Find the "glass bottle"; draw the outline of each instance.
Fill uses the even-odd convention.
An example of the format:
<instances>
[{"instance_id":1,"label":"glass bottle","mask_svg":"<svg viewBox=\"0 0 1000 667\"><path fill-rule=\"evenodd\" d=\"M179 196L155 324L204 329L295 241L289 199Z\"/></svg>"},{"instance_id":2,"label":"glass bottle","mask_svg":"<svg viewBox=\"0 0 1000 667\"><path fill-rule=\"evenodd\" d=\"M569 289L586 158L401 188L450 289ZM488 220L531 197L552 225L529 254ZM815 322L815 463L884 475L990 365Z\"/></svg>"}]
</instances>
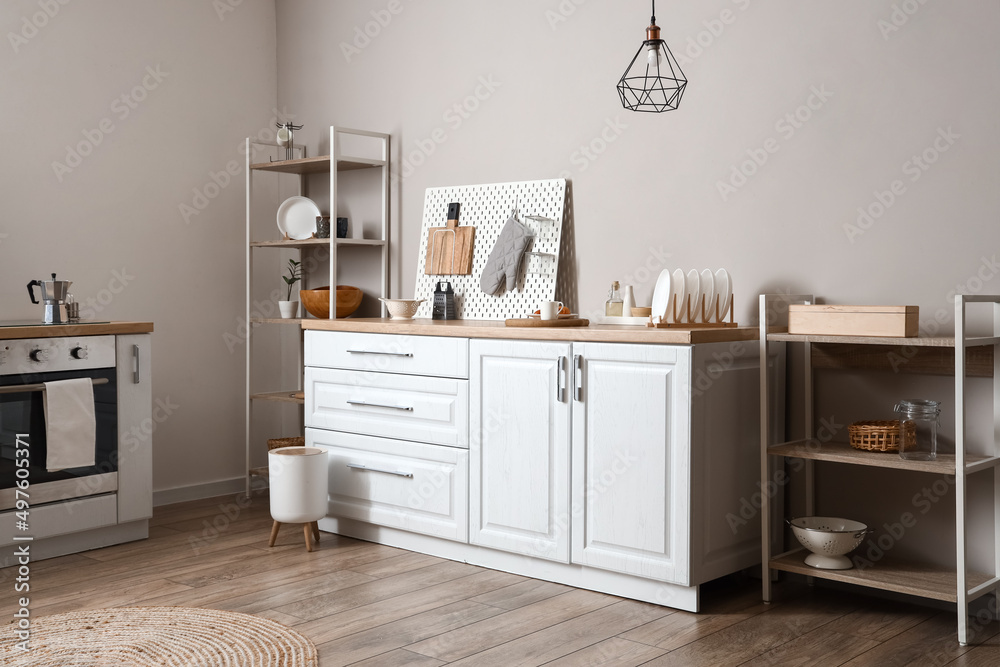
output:
<instances>
[{"instance_id":1,"label":"glass bottle","mask_svg":"<svg viewBox=\"0 0 1000 667\"><path fill-rule=\"evenodd\" d=\"M931 400L915 399L901 400L894 408L899 417L901 424L901 433L899 454L902 459L932 461L936 459L938 417L940 413L940 402Z\"/></svg>"},{"instance_id":2,"label":"glass bottle","mask_svg":"<svg viewBox=\"0 0 1000 667\"><path fill-rule=\"evenodd\" d=\"M623 301L619 291L620 287L618 281L613 281L609 298L606 303L605 312L606 316L611 317L622 317Z\"/></svg>"}]
</instances>

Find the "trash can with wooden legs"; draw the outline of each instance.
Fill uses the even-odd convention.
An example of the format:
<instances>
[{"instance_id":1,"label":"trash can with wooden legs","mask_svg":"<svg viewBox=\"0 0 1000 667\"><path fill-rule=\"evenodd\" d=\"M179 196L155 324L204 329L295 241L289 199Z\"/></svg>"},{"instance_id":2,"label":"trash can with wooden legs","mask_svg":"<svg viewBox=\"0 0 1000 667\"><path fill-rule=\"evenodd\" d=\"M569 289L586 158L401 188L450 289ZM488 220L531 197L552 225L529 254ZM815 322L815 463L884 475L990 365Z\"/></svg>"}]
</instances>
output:
<instances>
[{"instance_id":1,"label":"trash can with wooden legs","mask_svg":"<svg viewBox=\"0 0 1000 667\"><path fill-rule=\"evenodd\" d=\"M318 542L320 538L317 521L327 515L328 484L327 450L314 447L283 447L268 452L270 487L270 512L274 521L268 546L274 546L281 523L302 523L307 551L312 551L312 537Z\"/></svg>"}]
</instances>

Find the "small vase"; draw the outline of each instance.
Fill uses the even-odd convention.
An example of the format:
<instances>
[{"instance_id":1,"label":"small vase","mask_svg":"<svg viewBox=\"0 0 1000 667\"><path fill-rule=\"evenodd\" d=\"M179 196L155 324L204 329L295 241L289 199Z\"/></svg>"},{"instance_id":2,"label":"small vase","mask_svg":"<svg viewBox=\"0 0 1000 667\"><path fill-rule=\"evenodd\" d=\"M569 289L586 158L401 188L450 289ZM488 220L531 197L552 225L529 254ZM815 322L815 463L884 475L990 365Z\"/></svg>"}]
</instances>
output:
<instances>
[{"instance_id":1,"label":"small vase","mask_svg":"<svg viewBox=\"0 0 1000 667\"><path fill-rule=\"evenodd\" d=\"M282 300L278 302L279 311L282 318L287 319L296 318L298 315L298 311L299 301L286 301Z\"/></svg>"},{"instance_id":2,"label":"small vase","mask_svg":"<svg viewBox=\"0 0 1000 667\"><path fill-rule=\"evenodd\" d=\"M625 317L631 317L632 315L631 311L635 304L634 294L632 285L626 285L623 299L622 310L622 315Z\"/></svg>"}]
</instances>

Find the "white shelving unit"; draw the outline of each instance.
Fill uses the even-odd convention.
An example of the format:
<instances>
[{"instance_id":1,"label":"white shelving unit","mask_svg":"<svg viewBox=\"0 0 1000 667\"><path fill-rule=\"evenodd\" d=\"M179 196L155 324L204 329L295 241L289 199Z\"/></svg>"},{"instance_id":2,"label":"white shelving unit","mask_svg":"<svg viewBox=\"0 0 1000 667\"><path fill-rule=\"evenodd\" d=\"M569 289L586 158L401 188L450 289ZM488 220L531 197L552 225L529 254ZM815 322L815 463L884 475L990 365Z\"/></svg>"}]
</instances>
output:
<instances>
[{"instance_id":1,"label":"white shelving unit","mask_svg":"<svg viewBox=\"0 0 1000 667\"><path fill-rule=\"evenodd\" d=\"M772 569L942 601L957 603L958 641L964 646L969 638L969 603L989 593L1000 594L1000 522L994 509L994 573L975 572L968 568L967 539L967 487L969 476L994 469L993 497L995 509L1000 498L1000 321L1000 296L955 295L955 337L886 338L882 337L798 335L787 334L787 317L781 322L779 305L815 303L811 295L760 295L760 343L762 356L772 343L796 343L804 346L804 422L807 439L773 444L768 443L769 395L769 375L761 372L761 488L767 488L777 456L805 459L805 514L815 515L814 461L824 461L941 475L954 475L956 560L954 569L931 564L893 562L888 558L864 570L822 570L805 565L804 558L809 553L802 548L785 551L773 546L782 543L783 526L774 516L768 494L761 494L763 601L770 602ZM955 404L955 455L938 455L936 461L911 461L894 455L856 450L846 443L821 442L814 436L813 344L871 346L954 349ZM993 353L992 443L976 443L971 453L967 436L967 349L991 345ZM993 304L993 334L988 337L969 337L966 330L967 304L979 302ZM833 508L821 510L823 515L837 514Z\"/></svg>"},{"instance_id":2,"label":"white shelving unit","mask_svg":"<svg viewBox=\"0 0 1000 667\"><path fill-rule=\"evenodd\" d=\"M390 197L390 134L331 126L329 132L330 156L307 157L305 147L295 147L302 153L300 158L268 162L253 162L255 146L275 146L246 138L246 299L245 320L248 324L248 339L246 345L246 408L245 417L246 493L250 494L252 477L266 475L266 466L252 468L253 434L253 406L255 402L266 401L303 405L304 399L296 395L302 392L302 335L298 347L298 388L275 391L253 392L252 364L254 351L253 330L257 325L290 324L299 327L303 318L280 319L274 318L255 318L251 316L253 293L253 264L255 250L279 248L297 250L300 254L311 249L328 248L331 317L336 319L336 290L339 252L371 248L380 248L380 297L389 297ZM298 175L298 195L305 194L308 176L329 173L329 198L327 211L331 218L331 237L327 239L282 240L275 226L274 238L255 240L252 233L253 181L265 173ZM378 169L380 173L380 238L336 238L336 218L343 195L339 181L339 174L347 171ZM345 140L356 144L359 139L375 146L374 157L363 157L344 149ZM273 203L275 212L280 202Z\"/></svg>"}]
</instances>

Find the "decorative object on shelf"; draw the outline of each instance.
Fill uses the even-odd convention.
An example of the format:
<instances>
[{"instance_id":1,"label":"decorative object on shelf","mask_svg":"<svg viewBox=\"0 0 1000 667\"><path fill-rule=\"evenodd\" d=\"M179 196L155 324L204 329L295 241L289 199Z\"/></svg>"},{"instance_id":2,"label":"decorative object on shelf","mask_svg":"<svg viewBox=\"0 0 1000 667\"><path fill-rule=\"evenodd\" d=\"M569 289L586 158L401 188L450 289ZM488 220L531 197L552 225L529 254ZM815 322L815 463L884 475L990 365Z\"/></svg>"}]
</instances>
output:
<instances>
[{"instance_id":1,"label":"decorative object on shelf","mask_svg":"<svg viewBox=\"0 0 1000 667\"><path fill-rule=\"evenodd\" d=\"M327 450L315 447L284 447L268 451L270 490L270 513L274 521L268 545L273 547L282 523L302 523L307 552L313 551L311 538L318 542L320 537L317 521L326 516L328 496L328 477Z\"/></svg>"},{"instance_id":2,"label":"decorative object on shelf","mask_svg":"<svg viewBox=\"0 0 1000 667\"><path fill-rule=\"evenodd\" d=\"M336 217L336 238L347 238L348 232L348 218L344 217Z\"/></svg>"},{"instance_id":3,"label":"decorative object on shelf","mask_svg":"<svg viewBox=\"0 0 1000 667\"><path fill-rule=\"evenodd\" d=\"M901 430L905 435L900 443L899 454L902 459L925 461L936 461L938 418L940 414L940 401L921 399L905 399L894 406L894 411L900 416L901 424Z\"/></svg>"},{"instance_id":4,"label":"decorative object on shelf","mask_svg":"<svg viewBox=\"0 0 1000 667\"><path fill-rule=\"evenodd\" d=\"M298 314L298 301L291 300L293 286L301 280L301 273L302 269L301 262L289 258L286 268L288 275L283 275L282 278L286 284L286 300L279 301L279 310L282 318L286 319L295 318Z\"/></svg>"},{"instance_id":5,"label":"decorative object on shelf","mask_svg":"<svg viewBox=\"0 0 1000 667\"><path fill-rule=\"evenodd\" d=\"M316 229L315 238L327 239L330 238L331 229L330 216L318 216L316 219Z\"/></svg>"},{"instance_id":6,"label":"decorative object on shelf","mask_svg":"<svg viewBox=\"0 0 1000 667\"><path fill-rule=\"evenodd\" d=\"M436 286L433 300L432 319L437 320L450 320L457 319L457 313L455 303L455 295L451 283L446 281L439 281Z\"/></svg>"},{"instance_id":7,"label":"decorative object on shelf","mask_svg":"<svg viewBox=\"0 0 1000 667\"><path fill-rule=\"evenodd\" d=\"M330 315L329 301L330 293L330 286L324 286L309 290L300 290L300 297L307 312L319 319L329 319ZM346 285L338 285L336 292L336 318L344 318L350 316L358 309L363 299L363 292L357 287Z\"/></svg>"},{"instance_id":8,"label":"decorative object on shelf","mask_svg":"<svg viewBox=\"0 0 1000 667\"><path fill-rule=\"evenodd\" d=\"M285 160L289 160L293 159L294 141L294 131L302 129L303 125L295 125L290 122L280 123L276 122L276 127L279 128L276 134L276 138L278 145L285 148Z\"/></svg>"},{"instance_id":9,"label":"decorative object on shelf","mask_svg":"<svg viewBox=\"0 0 1000 667\"><path fill-rule=\"evenodd\" d=\"M498 295L505 287L507 291L511 291L515 288L518 271L523 257L532 238L529 230L516 219L516 214L512 213L506 222L488 258L480 279L480 287L485 294Z\"/></svg>"},{"instance_id":10,"label":"decorative object on shelf","mask_svg":"<svg viewBox=\"0 0 1000 667\"><path fill-rule=\"evenodd\" d=\"M628 317L632 317L632 314L635 303L634 291L632 285L626 285L624 289L624 294L622 298L622 315Z\"/></svg>"},{"instance_id":11,"label":"decorative object on shelf","mask_svg":"<svg viewBox=\"0 0 1000 667\"><path fill-rule=\"evenodd\" d=\"M870 420L851 423L848 428L850 445L856 449L862 450L894 453L898 452L901 438L901 422L897 420ZM914 429L912 423L907 425L907 433L903 437L914 438Z\"/></svg>"},{"instance_id":12,"label":"decorative object on shelf","mask_svg":"<svg viewBox=\"0 0 1000 667\"><path fill-rule=\"evenodd\" d=\"M627 110L657 113L677 109L687 85L687 80L680 68L678 62L664 41L660 37L660 28L656 25L655 10L655 0L653 0L651 21L646 30L646 38L619 81L617 88L621 102Z\"/></svg>"},{"instance_id":13,"label":"decorative object on shelf","mask_svg":"<svg viewBox=\"0 0 1000 667\"><path fill-rule=\"evenodd\" d=\"M316 229L316 219L322 216L319 207L310 199L300 196L292 196L283 201L277 212L277 225L285 240L302 240L314 237Z\"/></svg>"},{"instance_id":14,"label":"decorative object on shelf","mask_svg":"<svg viewBox=\"0 0 1000 667\"><path fill-rule=\"evenodd\" d=\"M623 301L620 294L619 281L613 281L611 287L608 300L605 305L605 315L609 317L623 317Z\"/></svg>"},{"instance_id":15,"label":"decorative object on shelf","mask_svg":"<svg viewBox=\"0 0 1000 667\"><path fill-rule=\"evenodd\" d=\"M801 517L787 520L795 536L802 545L813 553L805 558L805 563L814 568L840 570L853 568L852 561L845 555L858 547L870 531L866 524L851 520L831 517Z\"/></svg>"},{"instance_id":16,"label":"decorative object on shelf","mask_svg":"<svg viewBox=\"0 0 1000 667\"><path fill-rule=\"evenodd\" d=\"M475 227L469 226L459 227L459 203L452 202L448 207L446 227L437 227L428 229L429 238L424 272L429 275L469 275L472 269L475 233Z\"/></svg>"},{"instance_id":17,"label":"decorative object on shelf","mask_svg":"<svg viewBox=\"0 0 1000 667\"><path fill-rule=\"evenodd\" d=\"M425 299L398 299L380 298L379 300L385 305L391 319L408 320L412 319L421 304L424 303Z\"/></svg>"},{"instance_id":18,"label":"decorative object on shelf","mask_svg":"<svg viewBox=\"0 0 1000 667\"><path fill-rule=\"evenodd\" d=\"M643 307L633 306L631 310L631 317L650 317L652 312L652 307Z\"/></svg>"},{"instance_id":19,"label":"decorative object on shelf","mask_svg":"<svg viewBox=\"0 0 1000 667\"><path fill-rule=\"evenodd\" d=\"M788 334L902 337L916 337L919 332L919 306L817 305L811 304L805 305L793 304L789 306L788 321Z\"/></svg>"}]
</instances>

